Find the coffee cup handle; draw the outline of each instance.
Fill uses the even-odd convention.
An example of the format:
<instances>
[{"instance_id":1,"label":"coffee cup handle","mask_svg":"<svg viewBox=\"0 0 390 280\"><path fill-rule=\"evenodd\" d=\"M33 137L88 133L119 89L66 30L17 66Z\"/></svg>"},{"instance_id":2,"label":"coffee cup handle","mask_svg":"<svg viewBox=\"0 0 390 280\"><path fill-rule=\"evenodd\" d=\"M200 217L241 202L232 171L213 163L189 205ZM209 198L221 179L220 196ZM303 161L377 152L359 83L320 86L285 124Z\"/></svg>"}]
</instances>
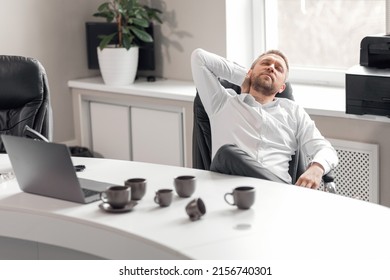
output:
<instances>
[{"instance_id":1,"label":"coffee cup handle","mask_svg":"<svg viewBox=\"0 0 390 280\"><path fill-rule=\"evenodd\" d=\"M233 196L233 193L226 193L224 196L224 200L230 205L234 206L236 204L234 202L230 202L227 198L228 195Z\"/></svg>"},{"instance_id":2,"label":"coffee cup handle","mask_svg":"<svg viewBox=\"0 0 390 280\"><path fill-rule=\"evenodd\" d=\"M100 198L104 203L108 203L107 202L106 192L104 191L100 193Z\"/></svg>"},{"instance_id":3,"label":"coffee cup handle","mask_svg":"<svg viewBox=\"0 0 390 280\"><path fill-rule=\"evenodd\" d=\"M154 202L157 204L159 204L159 198L157 194L157 192L154 198Z\"/></svg>"}]
</instances>

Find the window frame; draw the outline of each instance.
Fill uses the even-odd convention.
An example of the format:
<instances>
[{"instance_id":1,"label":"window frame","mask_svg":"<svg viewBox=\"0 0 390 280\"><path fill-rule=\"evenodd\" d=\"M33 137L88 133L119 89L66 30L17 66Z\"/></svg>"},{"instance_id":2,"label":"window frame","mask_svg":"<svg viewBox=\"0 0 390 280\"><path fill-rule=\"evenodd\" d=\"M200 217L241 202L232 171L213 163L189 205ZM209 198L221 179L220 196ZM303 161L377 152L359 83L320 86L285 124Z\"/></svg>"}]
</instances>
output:
<instances>
[{"instance_id":1,"label":"window frame","mask_svg":"<svg viewBox=\"0 0 390 280\"><path fill-rule=\"evenodd\" d=\"M289 80L295 83L326 86L345 87L345 70L322 68L297 67L291 66L291 70L289 76ZM267 34L267 29L266 14L269 9L272 9L272 2L275 3L274 0L252 0L252 13L253 47L253 58L255 59L258 55L271 47L266 44L272 34ZM386 21L386 34L390 34L390 0L386 0L386 5L385 13Z\"/></svg>"}]
</instances>

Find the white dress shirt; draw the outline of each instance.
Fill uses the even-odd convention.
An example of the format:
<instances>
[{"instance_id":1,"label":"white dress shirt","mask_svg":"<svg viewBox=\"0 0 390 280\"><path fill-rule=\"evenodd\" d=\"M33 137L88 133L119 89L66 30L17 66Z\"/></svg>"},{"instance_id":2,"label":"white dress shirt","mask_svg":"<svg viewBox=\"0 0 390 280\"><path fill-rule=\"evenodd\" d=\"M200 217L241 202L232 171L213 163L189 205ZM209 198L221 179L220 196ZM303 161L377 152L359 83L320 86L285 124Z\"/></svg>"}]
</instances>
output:
<instances>
[{"instance_id":1,"label":"white dress shirt","mask_svg":"<svg viewBox=\"0 0 390 280\"><path fill-rule=\"evenodd\" d=\"M230 89L225 89L218 80L219 77L237 85L241 86L247 73L247 69L212 53L207 52L201 49L196 49L192 54L191 61L193 78L202 102L210 120L212 143L212 159L220 147L225 144L235 144L246 152L263 166L280 178L285 181L291 183L291 178L288 172L291 157L299 147L304 153L311 158L312 162L316 162L322 165L326 173L337 165L338 161L337 153L331 145L321 134L304 109L293 101L283 98L277 98L273 101L263 105L257 102L250 94L244 93L238 94Z\"/></svg>"}]
</instances>

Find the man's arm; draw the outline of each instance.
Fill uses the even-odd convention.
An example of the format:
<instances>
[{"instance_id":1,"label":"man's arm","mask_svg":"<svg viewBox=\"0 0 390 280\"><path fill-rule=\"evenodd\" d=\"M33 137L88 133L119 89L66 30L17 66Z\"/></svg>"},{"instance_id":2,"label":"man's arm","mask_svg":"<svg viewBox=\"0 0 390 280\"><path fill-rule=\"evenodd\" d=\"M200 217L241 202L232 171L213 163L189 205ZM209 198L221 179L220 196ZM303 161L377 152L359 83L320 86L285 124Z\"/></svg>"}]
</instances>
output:
<instances>
[{"instance_id":1,"label":"man's arm","mask_svg":"<svg viewBox=\"0 0 390 280\"><path fill-rule=\"evenodd\" d=\"M324 174L324 169L322 165L316 162L311 163L304 173L300 176L295 184L298 186L317 189L320 185L322 178Z\"/></svg>"},{"instance_id":2,"label":"man's arm","mask_svg":"<svg viewBox=\"0 0 390 280\"><path fill-rule=\"evenodd\" d=\"M228 94L217 79L220 78L227 80L237 85L241 85L245 77L246 69L243 67L215 54L206 51L201 49L197 49L193 51L191 58L191 63L193 79L207 114L211 115L215 113L215 112L228 96Z\"/></svg>"},{"instance_id":3,"label":"man's arm","mask_svg":"<svg viewBox=\"0 0 390 280\"><path fill-rule=\"evenodd\" d=\"M241 93L249 93L251 85L251 80L250 80L252 69L250 69L246 75L244 80L242 84L241 85Z\"/></svg>"},{"instance_id":4,"label":"man's arm","mask_svg":"<svg viewBox=\"0 0 390 280\"><path fill-rule=\"evenodd\" d=\"M300 123L298 131L298 141L304 154L308 155L312 160L305 172L297 179L296 185L311 188L318 188L321 182L322 176L338 165L338 158L337 153L328 140L324 138L316 127L314 122L310 118L308 114L300 107L298 113L300 119Z\"/></svg>"}]
</instances>

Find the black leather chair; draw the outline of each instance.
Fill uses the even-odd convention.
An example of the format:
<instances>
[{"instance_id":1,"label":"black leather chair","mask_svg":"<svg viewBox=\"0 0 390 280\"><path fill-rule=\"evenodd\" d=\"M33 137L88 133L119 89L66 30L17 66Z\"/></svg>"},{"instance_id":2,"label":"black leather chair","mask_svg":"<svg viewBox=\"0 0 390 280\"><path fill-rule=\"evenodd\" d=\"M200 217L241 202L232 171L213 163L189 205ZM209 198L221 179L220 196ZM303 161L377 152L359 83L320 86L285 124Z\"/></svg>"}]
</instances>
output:
<instances>
[{"instance_id":1,"label":"black leather chair","mask_svg":"<svg viewBox=\"0 0 390 280\"><path fill-rule=\"evenodd\" d=\"M39 61L33 58L14 56L0 55L0 134L5 134L19 136L28 136L31 129L41 134L46 138L51 139L52 130L50 101L49 98L49 89L47 77L45 70ZM5 148L0 138L0 152L5 153Z\"/></svg>"},{"instance_id":2,"label":"black leather chair","mask_svg":"<svg viewBox=\"0 0 390 280\"><path fill-rule=\"evenodd\" d=\"M207 114L205 111L198 93L196 93L193 109L194 114L193 133L193 168L206 170L210 170L211 158L211 132L209 119ZM289 173L292 179L292 182L295 183L299 177L306 169L306 163L305 156L298 150L292 158L289 167ZM336 191L333 181L334 181L333 174L334 173L330 172L323 177L325 190L330 192L335 193ZM283 92L278 94L278 98L286 98L294 100L293 91L290 83L286 82L286 88ZM226 88L231 88L239 94L242 92L240 86L233 84L225 80L220 80L220 83Z\"/></svg>"}]
</instances>

